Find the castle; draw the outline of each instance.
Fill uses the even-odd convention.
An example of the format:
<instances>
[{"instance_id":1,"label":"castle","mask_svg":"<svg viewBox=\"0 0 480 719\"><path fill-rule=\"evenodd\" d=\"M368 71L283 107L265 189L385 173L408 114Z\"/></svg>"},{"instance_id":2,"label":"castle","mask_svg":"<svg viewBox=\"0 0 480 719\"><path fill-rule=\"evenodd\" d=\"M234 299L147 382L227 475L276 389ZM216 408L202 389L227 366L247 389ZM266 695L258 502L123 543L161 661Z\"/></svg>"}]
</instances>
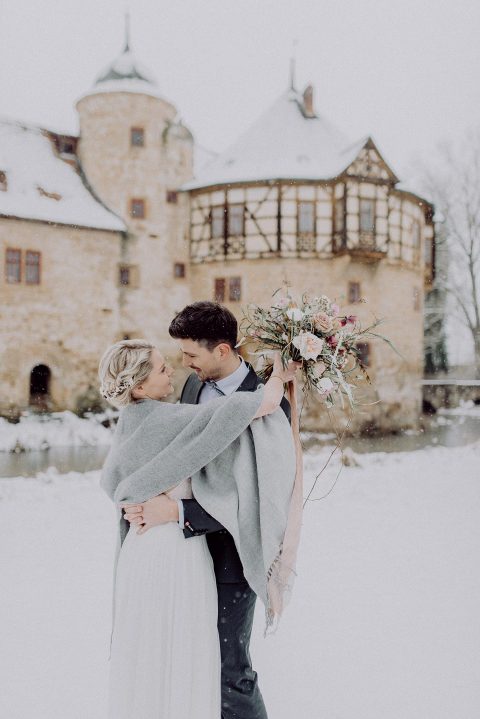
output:
<instances>
[{"instance_id":1,"label":"castle","mask_svg":"<svg viewBox=\"0 0 480 719\"><path fill-rule=\"evenodd\" d=\"M227 305L238 317L247 303L269 303L272 293L287 280L293 294L305 291L334 297L345 310L369 324L374 314L387 320L383 330L399 351L398 355L380 341L362 346L362 355L375 382L356 421L389 429L415 425L421 406L420 382L423 366L423 301L434 274L435 247L432 204L403 188L369 136L352 144L315 110L312 86L300 94L291 75L289 87L229 149L194 169L195 138L178 118L176 107L163 97L154 79L138 63L127 40L122 51L77 103L80 125L79 137L7 120L0 121L0 257L4 267L0 283L0 413L35 404L58 409L73 409L91 401L99 357L110 343L124 337L148 337L174 361L176 350L166 332L173 314L194 299L215 299Z\"/></svg>"}]
</instances>

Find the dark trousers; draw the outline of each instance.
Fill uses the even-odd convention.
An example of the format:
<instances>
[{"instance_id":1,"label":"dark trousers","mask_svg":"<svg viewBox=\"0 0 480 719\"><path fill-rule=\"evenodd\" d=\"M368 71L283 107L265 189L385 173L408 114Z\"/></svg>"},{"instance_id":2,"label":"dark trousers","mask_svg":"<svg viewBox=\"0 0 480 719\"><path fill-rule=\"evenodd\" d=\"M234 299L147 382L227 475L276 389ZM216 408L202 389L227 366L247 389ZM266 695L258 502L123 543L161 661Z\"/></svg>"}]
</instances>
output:
<instances>
[{"instance_id":1,"label":"dark trousers","mask_svg":"<svg viewBox=\"0 0 480 719\"><path fill-rule=\"evenodd\" d=\"M222 665L222 719L268 719L258 684L256 672L252 669L249 648L256 598L255 594L246 582L237 583L218 583L218 625Z\"/></svg>"}]
</instances>

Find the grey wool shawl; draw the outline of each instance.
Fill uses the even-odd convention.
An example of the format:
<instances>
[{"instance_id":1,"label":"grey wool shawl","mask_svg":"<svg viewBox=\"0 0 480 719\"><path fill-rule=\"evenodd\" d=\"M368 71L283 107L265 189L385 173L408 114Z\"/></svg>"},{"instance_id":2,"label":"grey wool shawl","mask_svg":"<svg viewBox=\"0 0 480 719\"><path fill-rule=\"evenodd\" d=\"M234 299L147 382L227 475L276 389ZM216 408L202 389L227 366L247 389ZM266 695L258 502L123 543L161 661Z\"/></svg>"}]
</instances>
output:
<instances>
[{"instance_id":1,"label":"grey wool shawl","mask_svg":"<svg viewBox=\"0 0 480 719\"><path fill-rule=\"evenodd\" d=\"M253 420L263 398L263 386L252 392L239 392L199 405L173 404L152 400L144 400L128 405L121 412L110 452L103 467L101 486L117 506L119 527L118 552L128 531L128 525L118 504L122 502L143 502L174 487L186 478L191 477L193 494L204 509L218 520L232 535L242 563L247 581L266 607L267 628L281 614L283 602L276 599L287 588L285 566L280 573L282 548L295 478L295 451L289 423L281 409L267 416ZM284 586L278 587L280 575Z\"/></svg>"}]
</instances>

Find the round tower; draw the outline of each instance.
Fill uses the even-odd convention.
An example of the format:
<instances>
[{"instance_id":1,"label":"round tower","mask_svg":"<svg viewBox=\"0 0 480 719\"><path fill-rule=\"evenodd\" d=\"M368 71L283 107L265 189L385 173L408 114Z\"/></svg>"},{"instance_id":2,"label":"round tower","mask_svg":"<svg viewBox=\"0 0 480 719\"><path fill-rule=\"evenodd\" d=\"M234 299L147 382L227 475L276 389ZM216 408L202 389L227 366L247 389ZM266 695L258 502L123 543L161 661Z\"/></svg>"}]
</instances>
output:
<instances>
[{"instance_id":1,"label":"round tower","mask_svg":"<svg viewBox=\"0 0 480 719\"><path fill-rule=\"evenodd\" d=\"M78 155L84 179L98 199L125 221L128 231L123 241L121 262L116 270L121 314L120 336L145 336L162 345L169 344L167 329L172 315L190 300L187 271L188 257L188 198L177 191L192 176L193 136L177 117L176 108L160 94L156 81L137 61L131 49L127 23L125 44L120 54L97 78L92 88L77 101L80 124Z\"/></svg>"}]
</instances>

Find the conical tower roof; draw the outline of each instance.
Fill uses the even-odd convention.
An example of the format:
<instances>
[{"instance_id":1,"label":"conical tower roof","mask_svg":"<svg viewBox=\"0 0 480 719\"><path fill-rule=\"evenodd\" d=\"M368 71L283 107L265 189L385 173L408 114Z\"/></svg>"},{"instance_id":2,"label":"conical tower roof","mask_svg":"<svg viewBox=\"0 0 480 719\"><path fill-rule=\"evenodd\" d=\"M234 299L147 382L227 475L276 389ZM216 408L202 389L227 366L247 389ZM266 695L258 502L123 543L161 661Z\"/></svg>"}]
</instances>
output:
<instances>
[{"instance_id":1,"label":"conical tower roof","mask_svg":"<svg viewBox=\"0 0 480 719\"><path fill-rule=\"evenodd\" d=\"M92 88L85 94L87 95L110 92L129 92L146 94L161 98L157 83L152 74L140 64L131 48L129 24L129 19L127 14L126 21L125 43L122 50L116 58L105 67L97 77Z\"/></svg>"},{"instance_id":2,"label":"conical tower roof","mask_svg":"<svg viewBox=\"0 0 480 719\"><path fill-rule=\"evenodd\" d=\"M138 62L131 49L130 36L130 20L128 12L125 17L125 40L123 50L100 74L95 81L95 86L105 82L127 80L139 80L150 84L156 88L156 82L150 75Z\"/></svg>"}]
</instances>

